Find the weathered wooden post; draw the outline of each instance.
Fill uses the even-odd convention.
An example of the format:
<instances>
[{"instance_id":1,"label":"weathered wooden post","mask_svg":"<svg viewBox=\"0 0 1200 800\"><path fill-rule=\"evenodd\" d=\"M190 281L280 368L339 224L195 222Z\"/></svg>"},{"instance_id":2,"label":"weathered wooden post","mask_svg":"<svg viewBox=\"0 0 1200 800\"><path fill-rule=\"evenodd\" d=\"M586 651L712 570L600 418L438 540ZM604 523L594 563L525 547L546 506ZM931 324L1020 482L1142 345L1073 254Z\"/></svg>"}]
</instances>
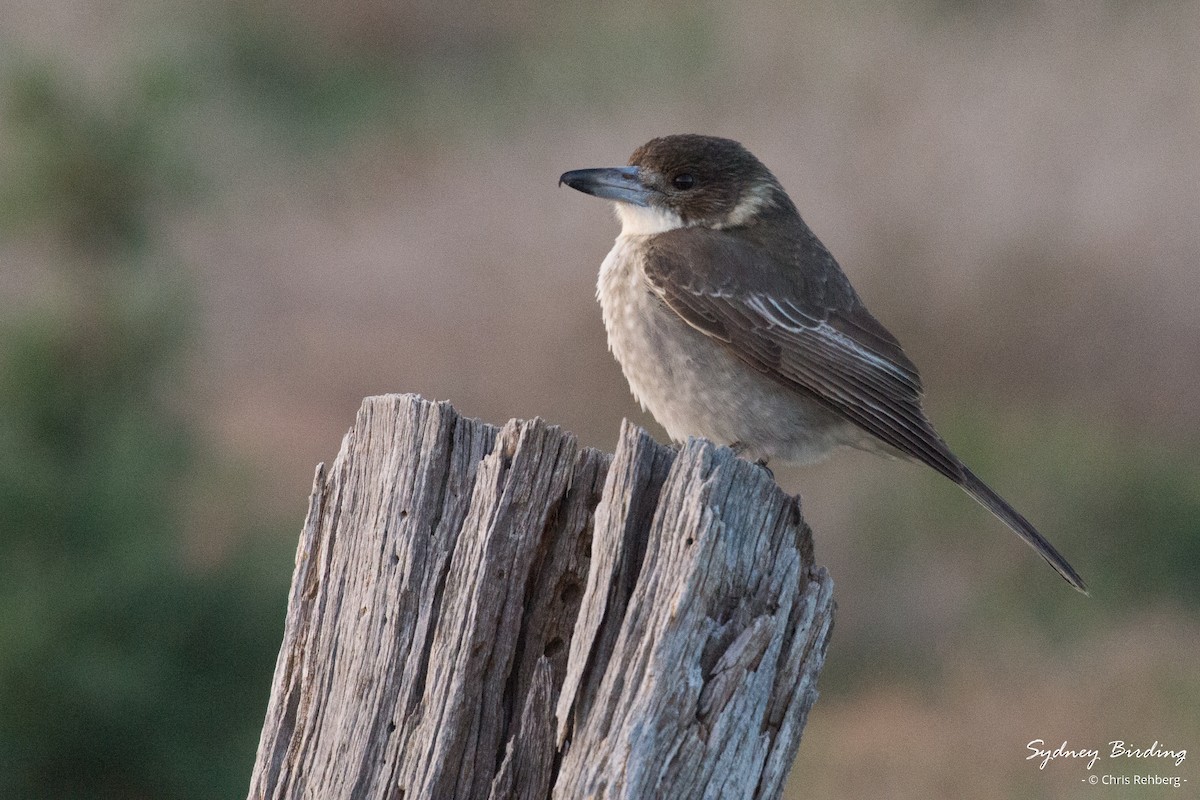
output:
<instances>
[{"instance_id":1,"label":"weathered wooden post","mask_svg":"<svg viewBox=\"0 0 1200 800\"><path fill-rule=\"evenodd\" d=\"M573 435L539 421L511 421L500 430L412 395L367 398L330 469L318 468L299 548L282 644L249 794L250 798L434 798L777 798L795 755L833 622L832 582L813 562L810 532L799 514L799 501L782 492L765 471L703 441L691 441L677 453L626 422L615 456L579 447Z\"/></svg>"}]
</instances>

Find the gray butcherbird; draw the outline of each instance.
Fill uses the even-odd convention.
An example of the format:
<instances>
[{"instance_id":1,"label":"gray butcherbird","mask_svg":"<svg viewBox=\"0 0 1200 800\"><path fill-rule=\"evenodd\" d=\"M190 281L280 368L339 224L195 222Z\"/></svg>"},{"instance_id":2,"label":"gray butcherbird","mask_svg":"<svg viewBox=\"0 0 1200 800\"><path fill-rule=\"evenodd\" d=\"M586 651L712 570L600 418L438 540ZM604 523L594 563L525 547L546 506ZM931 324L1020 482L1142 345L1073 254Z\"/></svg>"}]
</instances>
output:
<instances>
[{"instance_id":1,"label":"gray butcherbird","mask_svg":"<svg viewBox=\"0 0 1200 800\"><path fill-rule=\"evenodd\" d=\"M920 375L895 338L871 315L830 253L810 230L778 181L760 161L736 141L699 135L673 135L652 140L634 152L627 167L573 170L562 175L559 183L614 202L623 228L600 270L597 292L610 345L634 394L677 442L693 434L723 444L765 465L769 459L808 464L839 444L900 455L925 463L960 486L1025 540L1075 588L1086 593L1082 578L1034 526L974 474L953 454L922 412Z\"/></svg>"}]
</instances>

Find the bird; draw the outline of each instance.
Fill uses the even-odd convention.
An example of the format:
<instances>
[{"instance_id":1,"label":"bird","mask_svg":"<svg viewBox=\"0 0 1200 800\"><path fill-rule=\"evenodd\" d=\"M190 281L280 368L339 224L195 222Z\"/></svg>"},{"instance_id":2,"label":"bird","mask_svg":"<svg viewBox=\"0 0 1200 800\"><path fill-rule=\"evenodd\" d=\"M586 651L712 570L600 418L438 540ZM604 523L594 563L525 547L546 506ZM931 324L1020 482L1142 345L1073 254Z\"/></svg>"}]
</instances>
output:
<instances>
[{"instance_id":1,"label":"bird","mask_svg":"<svg viewBox=\"0 0 1200 800\"><path fill-rule=\"evenodd\" d=\"M1073 587L1086 594L1086 583L1054 546L1026 519L951 452L922 409L922 378L896 338L870 313L831 253L810 229L778 179L737 140L703 135L677 134L652 139L635 150L626 166L568 170L558 184L613 202L622 228L599 270L597 293L609 345L636 399L678 443L694 435L732 448L739 456L758 463L810 464L841 445L901 457L925 464L958 485L1029 544Z\"/></svg>"}]
</instances>

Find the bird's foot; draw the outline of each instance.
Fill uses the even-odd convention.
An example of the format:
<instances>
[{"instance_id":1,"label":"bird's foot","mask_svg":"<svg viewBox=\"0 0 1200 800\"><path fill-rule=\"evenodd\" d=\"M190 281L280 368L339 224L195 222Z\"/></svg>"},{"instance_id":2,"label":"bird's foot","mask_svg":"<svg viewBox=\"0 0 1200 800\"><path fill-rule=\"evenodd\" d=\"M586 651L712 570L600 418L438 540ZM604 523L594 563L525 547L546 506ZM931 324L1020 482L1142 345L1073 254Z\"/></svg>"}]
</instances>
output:
<instances>
[{"instance_id":1,"label":"bird's foot","mask_svg":"<svg viewBox=\"0 0 1200 800\"><path fill-rule=\"evenodd\" d=\"M739 457L745 457L746 453L749 448L746 444L740 441L735 441L729 445L730 449ZM770 477L774 480L774 473L768 466L768 458L764 457L760 457L752 462L766 471Z\"/></svg>"}]
</instances>

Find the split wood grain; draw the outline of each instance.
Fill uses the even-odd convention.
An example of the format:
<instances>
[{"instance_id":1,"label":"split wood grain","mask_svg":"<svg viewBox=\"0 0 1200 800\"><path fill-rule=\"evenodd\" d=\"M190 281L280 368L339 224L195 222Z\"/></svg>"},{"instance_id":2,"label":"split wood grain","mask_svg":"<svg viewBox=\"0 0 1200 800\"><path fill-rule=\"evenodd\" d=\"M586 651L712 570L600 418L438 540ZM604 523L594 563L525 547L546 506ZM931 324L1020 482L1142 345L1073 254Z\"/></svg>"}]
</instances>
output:
<instances>
[{"instance_id":1,"label":"split wood grain","mask_svg":"<svg viewBox=\"0 0 1200 800\"><path fill-rule=\"evenodd\" d=\"M614 456L579 446L574 436L540 420L512 421L498 429L412 395L367 397L332 466L318 468L298 550L283 639L249 793L250 798L434 798L777 798L793 761L824 659L833 615L832 581L813 561L810 532L800 516L799 500L782 492L767 472L699 439L675 452L626 422Z\"/></svg>"}]
</instances>

